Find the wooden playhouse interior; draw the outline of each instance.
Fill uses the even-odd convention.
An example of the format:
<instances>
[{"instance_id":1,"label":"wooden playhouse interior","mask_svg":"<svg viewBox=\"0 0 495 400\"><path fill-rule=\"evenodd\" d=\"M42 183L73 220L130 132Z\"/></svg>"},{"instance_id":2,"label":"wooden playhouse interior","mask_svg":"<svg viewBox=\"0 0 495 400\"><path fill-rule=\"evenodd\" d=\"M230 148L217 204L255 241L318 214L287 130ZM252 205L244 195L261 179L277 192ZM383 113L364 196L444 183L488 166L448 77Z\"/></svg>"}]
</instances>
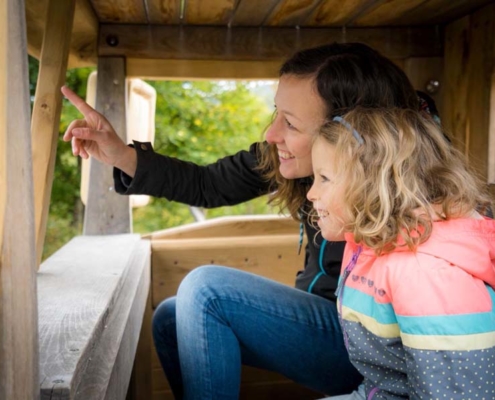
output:
<instances>
[{"instance_id":1,"label":"wooden playhouse interior","mask_svg":"<svg viewBox=\"0 0 495 400\"><path fill-rule=\"evenodd\" d=\"M216 263L244 269L293 286L296 271L302 267L304 255L297 256L298 224L285 217L271 216L228 217L191 224L141 236L131 233L132 223L129 197L115 194L111 169L93 161L89 169L83 236L76 237L40 265L50 201L62 99L59 88L63 85L67 68L98 66L96 105L126 140L126 79L276 79L279 64L295 50L330 42L361 42L371 45L403 68L417 89L428 92L436 100L446 131L489 185L495 182L495 3L487 0L58 0L2 0L0 14L0 122L0 399L173 399L154 352L151 336L151 318L154 308L165 298L174 294L185 273L202 264ZM242 377L241 399L311 399L320 396L273 373L245 367ZM32 115L30 111L27 68L27 52L41 61Z\"/></svg>"}]
</instances>

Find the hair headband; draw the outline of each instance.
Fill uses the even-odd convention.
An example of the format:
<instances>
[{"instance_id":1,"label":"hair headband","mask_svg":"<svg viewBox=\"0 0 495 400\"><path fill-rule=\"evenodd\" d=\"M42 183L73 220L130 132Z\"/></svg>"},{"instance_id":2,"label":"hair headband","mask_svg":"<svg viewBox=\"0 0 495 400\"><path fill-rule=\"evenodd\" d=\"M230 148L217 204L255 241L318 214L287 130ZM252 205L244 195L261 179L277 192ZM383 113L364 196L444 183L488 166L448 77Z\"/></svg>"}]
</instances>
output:
<instances>
[{"instance_id":1,"label":"hair headband","mask_svg":"<svg viewBox=\"0 0 495 400\"><path fill-rule=\"evenodd\" d=\"M333 119L333 121L339 122L341 124L345 127L350 131L351 131L354 137L360 145L364 145L364 141L361 135L346 121L340 116L335 116Z\"/></svg>"}]
</instances>

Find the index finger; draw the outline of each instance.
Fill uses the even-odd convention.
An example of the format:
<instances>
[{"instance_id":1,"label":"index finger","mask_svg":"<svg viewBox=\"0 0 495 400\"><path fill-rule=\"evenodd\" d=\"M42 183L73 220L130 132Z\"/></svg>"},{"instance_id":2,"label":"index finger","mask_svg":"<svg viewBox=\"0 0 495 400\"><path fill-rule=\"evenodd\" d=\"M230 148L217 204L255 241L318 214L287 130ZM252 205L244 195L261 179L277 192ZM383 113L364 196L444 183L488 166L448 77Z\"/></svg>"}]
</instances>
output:
<instances>
[{"instance_id":1,"label":"index finger","mask_svg":"<svg viewBox=\"0 0 495 400\"><path fill-rule=\"evenodd\" d=\"M62 86L61 90L64 96L86 117L91 113L96 111L88 104L74 92L66 86Z\"/></svg>"}]
</instances>

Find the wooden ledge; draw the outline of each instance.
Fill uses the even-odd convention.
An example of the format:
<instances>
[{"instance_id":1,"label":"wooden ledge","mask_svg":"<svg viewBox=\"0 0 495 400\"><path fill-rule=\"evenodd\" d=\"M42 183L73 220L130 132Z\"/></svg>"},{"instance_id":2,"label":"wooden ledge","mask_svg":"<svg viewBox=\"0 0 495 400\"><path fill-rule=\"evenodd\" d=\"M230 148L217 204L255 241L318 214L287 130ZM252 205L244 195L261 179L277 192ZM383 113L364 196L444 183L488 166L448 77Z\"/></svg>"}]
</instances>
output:
<instances>
[{"instance_id":1,"label":"wooden ledge","mask_svg":"<svg viewBox=\"0 0 495 400\"><path fill-rule=\"evenodd\" d=\"M132 368L150 284L150 241L142 240L139 235L87 236L76 237L41 265L38 277L39 338L40 344L40 387L42 400L89 399L125 399Z\"/></svg>"}]
</instances>

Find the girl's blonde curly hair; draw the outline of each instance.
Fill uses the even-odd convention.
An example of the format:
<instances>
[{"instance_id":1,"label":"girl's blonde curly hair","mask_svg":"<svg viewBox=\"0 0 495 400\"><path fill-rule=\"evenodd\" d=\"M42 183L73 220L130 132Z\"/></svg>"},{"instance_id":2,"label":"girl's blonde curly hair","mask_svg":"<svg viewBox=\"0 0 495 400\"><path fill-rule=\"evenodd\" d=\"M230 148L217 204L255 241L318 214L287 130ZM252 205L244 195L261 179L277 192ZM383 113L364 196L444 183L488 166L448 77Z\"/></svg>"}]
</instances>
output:
<instances>
[{"instance_id":1,"label":"girl's blonde curly hair","mask_svg":"<svg viewBox=\"0 0 495 400\"><path fill-rule=\"evenodd\" d=\"M384 109L356 108L345 115L344 119L350 126L332 120L321 129L318 138L336 146L334 163L338 181L344 183L344 218L346 222L345 231L352 233L356 242L365 244L379 254L390 252L399 246L407 246L411 251L430 237L433 219L445 220L465 216L477 209L483 211L490 206L490 199L481 182L469 168L462 154L449 143L437 123L419 112L408 109ZM349 130L351 126L362 138L362 145Z\"/></svg>"}]
</instances>

